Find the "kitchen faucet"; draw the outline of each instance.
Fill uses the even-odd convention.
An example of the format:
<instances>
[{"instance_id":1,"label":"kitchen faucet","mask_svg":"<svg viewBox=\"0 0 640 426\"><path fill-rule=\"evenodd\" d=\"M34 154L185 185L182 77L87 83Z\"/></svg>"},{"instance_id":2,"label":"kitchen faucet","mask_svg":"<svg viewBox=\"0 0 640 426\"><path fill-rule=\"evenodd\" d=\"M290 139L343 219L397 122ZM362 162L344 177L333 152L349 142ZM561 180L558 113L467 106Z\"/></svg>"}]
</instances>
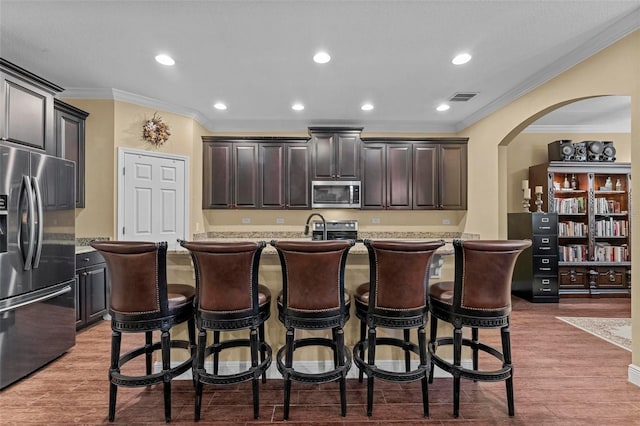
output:
<instances>
[{"instance_id":1,"label":"kitchen faucet","mask_svg":"<svg viewBox=\"0 0 640 426\"><path fill-rule=\"evenodd\" d=\"M317 216L322 220L323 226L323 240L327 240L327 230L326 221L322 215L318 213L312 213L307 217L305 225L304 234L304 235L308 235L309 233L309 224L310 220L313 216Z\"/></svg>"}]
</instances>

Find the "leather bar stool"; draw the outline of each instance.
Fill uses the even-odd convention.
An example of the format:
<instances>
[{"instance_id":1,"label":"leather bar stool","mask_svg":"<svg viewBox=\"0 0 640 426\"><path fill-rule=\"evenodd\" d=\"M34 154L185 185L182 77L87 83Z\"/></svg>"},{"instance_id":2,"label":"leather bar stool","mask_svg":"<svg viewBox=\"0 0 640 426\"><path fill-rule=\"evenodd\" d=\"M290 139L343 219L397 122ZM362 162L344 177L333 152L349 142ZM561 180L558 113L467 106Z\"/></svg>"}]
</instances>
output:
<instances>
[{"instance_id":1,"label":"leather bar stool","mask_svg":"<svg viewBox=\"0 0 640 426\"><path fill-rule=\"evenodd\" d=\"M90 244L104 257L110 279L109 312L111 316L112 339L111 350L109 413L109 421L114 421L117 391L117 386L132 387L140 387L163 383L164 393L165 421L171 421L171 379L191 369L195 347L195 333L193 304L195 291L192 286L181 284L167 284L166 271L166 261L167 243L124 241L94 241ZM121 333L145 333L145 344L121 355ZM146 356L146 374L139 376L124 375L120 372L122 365L142 355ZM189 341L171 339L169 330L176 324L188 323ZM187 349L190 353L188 359L173 368L171 364L171 348ZM162 362L162 371L152 374L152 353L161 350ZM161 335L160 341L153 342L153 331L160 331Z\"/></svg>"},{"instance_id":2,"label":"leather bar stool","mask_svg":"<svg viewBox=\"0 0 640 426\"><path fill-rule=\"evenodd\" d=\"M291 381L311 383L321 383L338 381L340 386L341 410L342 416L346 416L346 376L351 366L352 361L350 352L345 348L343 328L349 317L350 299L344 288L344 278L348 250L356 243L352 240L332 240L330 241L272 241L271 244L277 249L282 269L283 289L278 299L279 319L286 328L286 344L279 349L276 357L277 367L283 377L285 385L284 398L284 420L289 419ZM295 349L309 346L322 346L330 348L333 353L334 369L316 373L303 372L296 369L293 361ZM331 329L331 338L317 337L295 338L296 329L316 330Z\"/></svg>"},{"instance_id":3,"label":"leather bar stool","mask_svg":"<svg viewBox=\"0 0 640 426\"><path fill-rule=\"evenodd\" d=\"M197 352L194 368L194 377L196 385L195 420L200 420L203 384L218 385L229 385L252 380L254 418L259 418L259 380L261 376L266 382L266 370L270 366L272 358L271 348L265 341L264 323L270 316L271 292L266 286L258 284L258 270L261 253L266 245L265 241L255 242L192 242L180 241L181 245L190 251L193 261L196 275L196 323L199 330ZM222 350L240 347L249 347L251 362L246 369L228 374L219 374L219 355ZM220 332L249 330L248 338L237 338L220 341ZM213 368L207 371L204 364L206 358L213 355ZM207 331L213 331L213 343L207 344Z\"/></svg>"},{"instance_id":4,"label":"leather bar stool","mask_svg":"<svg viewBox=\"0 0 640 426\"><path fill-rule=\"evenodd\" d=\"M355 295L356 316L361 320L361 340L354 346L353 353L354 361L359 370L367 375L367 415L372 416L374 378L396 382L408 382L422 380L422 392L424 416L429 416L428 397L428 387L429 365L427 352L425 327L427 323L428 303L427 292L431 259L435 251L444 245L444 241L400 241L382 240L378 241L364 240L369 253L370 281L359 286ZM405 356L405 372L385 370L376 365L376 349L381 345L394 346L403 349ZM403 330L403 338L377 336L377 327ZM418 354L420 364L412 370L410 365L411 353ZM418 344L410 342L410 329L417 329ZM368 327L368 339L363 333Z\"/></svg>"},{"instance_id":5,"label":"leather bar stool","mask_svg":"<svg viewBox=\"0 0 640 426\"><path fill-rule=\"evenodd\" d=\"M478 381L505 381L509 415L514 416L514 401L510 336L511 282L516 261L521 252L531 245L530 240L454 240L455 264L455 273L454 282L442 282L433 284L430 288L431 331L429 349L432 360L430 379L433 380L433 366L436 365L453 376L454 386L454 416L458 418L459 412L460 378ZM479 341L479 328L488 329L500 329L502 345L502 352L491 346ZM498 359L502 364L501 368L491 371L479 369L478 360L479 350ZM472 348L472 369L461 367L461 350L463 345ZM453 337L437 337L438 319L453 325ZM437 354L438 348L445 345L453 345L453 364ZM472 331L471 339L463 337L463 327L470 327Z\"/></svg>"}]
</instances>

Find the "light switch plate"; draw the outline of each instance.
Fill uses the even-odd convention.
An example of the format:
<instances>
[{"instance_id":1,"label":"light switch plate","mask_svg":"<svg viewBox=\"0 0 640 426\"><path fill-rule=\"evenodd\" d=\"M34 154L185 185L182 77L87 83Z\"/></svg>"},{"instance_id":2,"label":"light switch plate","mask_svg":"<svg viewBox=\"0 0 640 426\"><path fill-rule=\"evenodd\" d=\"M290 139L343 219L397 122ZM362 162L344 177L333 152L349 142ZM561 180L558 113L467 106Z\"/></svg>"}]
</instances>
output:
<instances>
[{"instance_id":1,"label":"light switch plate","mask_svg":"<svg viewBox=\"0 0 640 426\"><path fill-rule=\"evenodd\" d=\"M380 218L376 217L372 218L372 223L375 224L379 224L380 222Z\"/></svg>"},{"instance_id":2,"label":"light switch plate","mask_svg":"<svg viewBox=\"0 0 640 426\"><path fill-rule=\"evenodd\" d=\"M283 224L285 223L285 219L283 218L276 218L276 224Z\"/></svg>"},{"instance_id":3,"label":"light switch plate","mask_svg":"<svg viewBox=\"0 0 640 426\"><path fill-rule=\"evenodd\" d=\"M251 223L251 219L247 217L243 217L242 220L242 224L249 224Z\"/></svg>"}]
</instances>

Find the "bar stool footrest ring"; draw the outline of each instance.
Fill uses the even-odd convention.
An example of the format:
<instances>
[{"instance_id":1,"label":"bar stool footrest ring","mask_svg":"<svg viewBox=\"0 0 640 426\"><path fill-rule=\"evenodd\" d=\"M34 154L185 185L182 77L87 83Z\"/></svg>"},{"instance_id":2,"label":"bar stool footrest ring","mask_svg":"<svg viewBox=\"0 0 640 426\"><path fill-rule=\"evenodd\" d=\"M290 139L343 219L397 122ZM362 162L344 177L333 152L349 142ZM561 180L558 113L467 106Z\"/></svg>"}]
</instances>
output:
<instances>
[{"instance_id":1,"label":"bar stool footrest ring","mask_svg":"<svg viewBox=\"0 0 640 426\"><path fill-rule=\"evenodd\" d=\"M324 383L336 381L345 378L352 364L351 352L345 346L343 352L344 354L343 365L339 365L334 369L318 373L308 373L297 371L293 368L287 368L283 360L284 358L287 346L285 345L279 349L276 358L278 371L282 374L284 378L300 382L311 383ZM324 346L335 350L335 342L330 339L324 338L303 338L294 341L294 350L301 347L312 346Z\"/></svg>"},{"instance_id":2,"label":"bar stool footrest ring","mask_svg":"<svg viewBox=\"0 0 640 426\"><path fill-rule=\"evenodd\" d=\"M429 343L429 353L431 358L431 362L443 370L451 374L455 377L457 375L464 378L476 381L502 381L512 377L512 365L506 365L500 369L492 371L487 371L468 369L461 366L456 366L440 357L436 353L438 347L441 346L453 345L453 338L448 337L438 338L435 343ZM489 354L504 362L504 357L502 353L496 349L481 342L475 343L471 339L462 338L462 345L469 347L477 347L477 349Z\"/></svg>"}]
</instances>

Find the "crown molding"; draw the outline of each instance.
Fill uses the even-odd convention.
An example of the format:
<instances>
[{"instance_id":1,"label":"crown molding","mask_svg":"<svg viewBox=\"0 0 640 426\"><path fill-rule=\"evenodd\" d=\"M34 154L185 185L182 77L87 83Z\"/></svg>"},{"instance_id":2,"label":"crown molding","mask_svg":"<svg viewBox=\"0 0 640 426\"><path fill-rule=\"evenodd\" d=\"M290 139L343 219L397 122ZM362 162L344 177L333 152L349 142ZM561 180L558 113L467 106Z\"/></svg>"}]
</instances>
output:
<instances>
[{"instance_id":1,"label":"crown molding","mask_svg":"<svg viewBox=\"0 0 640 426\"><path fill-rule=\"evenodd\" d=\"M531 77L480 109L459 122L456 126L456 132L461 131L507 105L536 88L588 58L592 56L640 28L640 6L632 12L614 23L566 55L561 59L535 73Z\"/></svg>"},{"instance_id":2,"label":"crown molding","mask_svg":"<svg viewBox=\"0 0 640 426\"><path fill-rule=\"evenodd\" d=\"M68 88L57 96L62 99L104 99L125 102L153 109L160 110L188 117L194 119L207 128L206 124L208 120L200 113L194 110L178 106L174 104L143 96L117 89Z\"/></svg>"},{"instance_id":3,"label":"crown molding","mask_svg":"<svg viewBox=\"0 0 640 426\"><path fill-rule=\"evenodd\" d=\"M531 125L524 129L522 133L630 133L631 131L630 124L610 125L603 125Z\"/></svg>"}]
</instances>

